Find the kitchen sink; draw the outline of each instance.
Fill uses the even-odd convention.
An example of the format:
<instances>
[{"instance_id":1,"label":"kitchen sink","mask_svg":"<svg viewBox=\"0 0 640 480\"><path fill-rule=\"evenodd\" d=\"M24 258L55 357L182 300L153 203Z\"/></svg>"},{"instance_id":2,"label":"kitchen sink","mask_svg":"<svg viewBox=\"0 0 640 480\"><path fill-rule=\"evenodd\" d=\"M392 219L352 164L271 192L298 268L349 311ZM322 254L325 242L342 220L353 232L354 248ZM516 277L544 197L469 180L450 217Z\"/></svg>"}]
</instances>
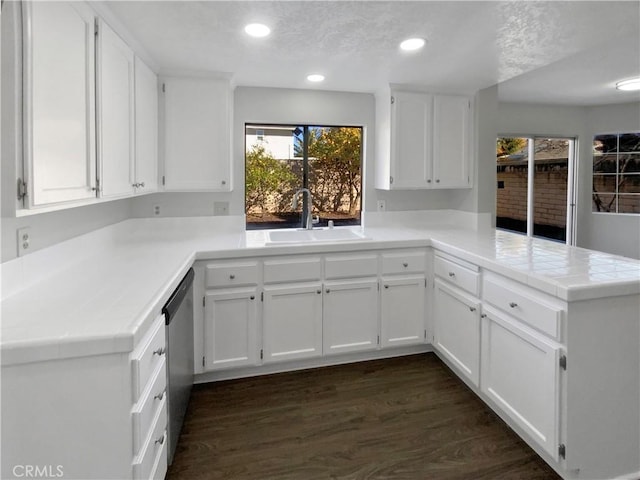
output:
<instances>
[{"instance_id":1,"label":"kitchen sink","mask_svg":"<svg viewBox=\"0 0 640 480\"><path fill-rule=\"evenodd\" d=\"M334 229L324 228L322 229L305 230L307 229L271 231L267 232L265 245L300 244L310 243L331 242L360 241L371 239L356 231L347 229L332 228Z\"/></svg>"}]
</instances>

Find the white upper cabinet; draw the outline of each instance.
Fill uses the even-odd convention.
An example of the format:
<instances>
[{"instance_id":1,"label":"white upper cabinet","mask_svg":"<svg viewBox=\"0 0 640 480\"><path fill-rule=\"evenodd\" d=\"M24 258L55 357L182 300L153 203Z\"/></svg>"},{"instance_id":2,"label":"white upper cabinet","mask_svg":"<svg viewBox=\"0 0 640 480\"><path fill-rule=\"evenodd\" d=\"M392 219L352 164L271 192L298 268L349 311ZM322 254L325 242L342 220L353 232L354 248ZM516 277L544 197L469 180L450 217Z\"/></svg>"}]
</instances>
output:
<instances>
[{"instance_id":1,"label":"white upper cabinet","mask_svg":"<svg viewBox=\"0 0 640 480\"><path fill-rule=\"evenodd\" d=\"M411 92L393 92L390 97L384 95L376 97L376 156L376 188L389 190L422 189L471 188L471 123L473 103L471 97Z\"/></svg>"},{"instance_id":2,"label":"white upper cabinet","mask_svg":"<svg viewBox=\"0 0 640 480\"><path fill-rule=\"evenodd\" d=\"M134 53L128 46L110 27L100 20L98 28L98 61L97 65L98 77L97 89L98 93L98 157L100 169L100 191L102 197L128 196L133 193L134 127Z\"/></svg>"},{"instance_id":3,"label":"white upper cabinet","mask_svg":"<svg viewBox=\"0 0 640 480\"><path fill-rule=\"evenodd\" d=\"M95 179L94 40L94 15L90 8L80 2L23 2L24 16L24 106L25 167L29 188L28 207L91 198L95 197Z\"/></svg>"},{"instance_id":4,"label":"white upper cabinet","mask_svg":"<svg viewBox=\"0 0 640 480\"><path fill-rule=\"evenodd\" d=\"M135 161L134 184L136 193L147 193L156 191L158 187L158 175L157 171L158 157L158 80L156 75L140 58L136 57L135 62Z\"/></svg>"},{"instance_id":5,"label":"white upper cabinet","mask_svg":"<svg viewBox=\"0 0 640 480\"><path fill-rule=\"evenodd\" d=\"M231 87L227 80L204 78L168 77L163 80L165 121L164 126L165 153L164 160L164 189L168 191L230 191L232 187L231 182L231 128Z\"/></svg>"}]
</instances>

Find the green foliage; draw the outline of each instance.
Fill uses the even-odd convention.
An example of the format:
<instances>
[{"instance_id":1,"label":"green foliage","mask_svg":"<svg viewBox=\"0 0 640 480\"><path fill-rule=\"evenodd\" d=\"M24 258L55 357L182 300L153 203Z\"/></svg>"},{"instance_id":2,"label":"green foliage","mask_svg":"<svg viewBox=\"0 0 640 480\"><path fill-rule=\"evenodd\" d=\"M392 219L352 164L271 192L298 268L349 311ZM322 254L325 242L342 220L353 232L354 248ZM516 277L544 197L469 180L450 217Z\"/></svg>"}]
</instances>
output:
<instances>
[{"instance_id":1,"label":"green foliage","mask_svg":"<svg viewBox=\"0 0 640 480\"><path fill-rule=\"evenodd\" d=\"M523 149L527 144L527 139L523 138L512 138L505 137L497 139L497 156L501 156L508 155L515 153Z\"/></svg>"},{"instance_id":2,"label":"green foliage","mask_svg":"<svg viewBox=\"0 0 640 480\"><path fill-rule=\"evenodd\" d=\"M310 166L309 171L310 180L309 184L313 195L314 205L319 211L327 211L338 212L346 206L350 214L354 214L360 204L360 198L362 194L361 163L361 129L345 127L329 127L321 129L314 129L310 130L309 147Z\"/></svg>"},{"instance_id":3,"label":"green foliage","mask_svg":"<svg viewBox=\"0 0 640 480\"><path fill-rule=\"evenodd\" d=\"M258 145L254 145L250 151L246 153L245 190L245 199L247 211L257 208L264 214L268 201L273 201L278 202L282 196L282 192L289 191L296 179L286 162L282 162L277 160L265 150L264 146Z\"/></svg>"}]
</instances>

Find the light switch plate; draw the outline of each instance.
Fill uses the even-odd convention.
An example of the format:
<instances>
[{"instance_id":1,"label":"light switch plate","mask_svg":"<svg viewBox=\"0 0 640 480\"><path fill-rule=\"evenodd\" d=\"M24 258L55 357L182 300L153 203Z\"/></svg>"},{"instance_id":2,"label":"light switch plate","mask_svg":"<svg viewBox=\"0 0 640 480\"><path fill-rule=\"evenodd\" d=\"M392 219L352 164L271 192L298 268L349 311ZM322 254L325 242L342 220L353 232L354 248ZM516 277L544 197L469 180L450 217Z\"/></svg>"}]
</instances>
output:
<instances>
[{"instance_id":1,"label":"light switch plate","mask_svg":"<svg viewBox=\"0 0 640 480\"><path fill-rule=\"evenodd\" d=\"M229 214L229 202L214 202L214 216L225 216Z\"/></svg>"},{"instance_id":2,"label":"light switch plate","mask_svg":"<svg viewBox=\"0 0 640 480\"><path fill-rule=\"evenodd\" d=\"M30 227L23 227L18 229L17 230L17 255L20 256L24 255L30 251L31 245L31 236Z\"/></svg>"}]
</instances>

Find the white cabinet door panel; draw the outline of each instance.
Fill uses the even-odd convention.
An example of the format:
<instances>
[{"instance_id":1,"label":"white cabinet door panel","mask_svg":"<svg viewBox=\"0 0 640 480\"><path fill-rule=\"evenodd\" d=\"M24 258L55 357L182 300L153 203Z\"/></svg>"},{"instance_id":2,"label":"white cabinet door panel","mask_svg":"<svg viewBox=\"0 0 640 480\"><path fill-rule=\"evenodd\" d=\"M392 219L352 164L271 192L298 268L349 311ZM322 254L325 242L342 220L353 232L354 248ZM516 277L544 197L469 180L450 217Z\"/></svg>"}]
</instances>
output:
<instances>
[{"instance_id":1,"label":"white cabinet door panel","mask_svg":"<svg viewBox=\"0 0 640 480\"><path fill-rule=\"evenodd\" d=\"M435 95L434 100L433 167L434 181L431 185L436 188L470 187L470 137L471 101L469 97L461 96L449 96Z\"/></svg>"},{"instance_id":2,"label":"white cabinet door panel","mask_svg":"<svg viewBox=\"0 0 640 480\"><path fill-rule=\"evenodd\" d=\"M115 32L101 20L99 24L98 73L98 108L99 126L98 146L100 169L100 186L101 196L107 197L131 195L133 191L134 129L134 53Z\"/></svg>"},{"instance_id":3,"label":"white cabinet door panel","mask_svg":"<svg viewBox=\"0 0 640 480\"><path fill-rule=\"evenodd\" d=\"M514 320L502 316L491 309L487 308L483 312L487 316L482 320L481 375L481 390L487 395L517 424L548 452L554 459L558 461L559 409L560 386L559 371L559 360L561 349L559 345L532 330L525 330Z\"/></svg>"},{"instance_id":4,"label":"white cabinet door panel","mask_svg":"<svg viewBox=\"0 0 640 480\"><path fill-rule=\"evenodd\" d=\"M391 173L392 181L390 185L391 189L416 188L426 188L431 182L431 143L432 121L432 95L418 93L396 92L393 97L393 103L391 111L391 146L392 150Z\"/></svg>"},{"instance_id":5,"label":"white cabinet door panel","mask_svg":"<svg viewBox=\"0 0 640 480\"><path fill-rule=\"evenodd\" d=\"M263 324L263 333L264 363L320 356L322 352L322 286L320 282L310 284L270 286L264 288Z\"/></svg>"},{"instance_id":6,"label":"white cabinet door panel","mask_svg":"<svg viewBox=\"0 0 640 480\"><path fill-rule=\"evenodd\" d=\"M214 370L240 366L248 366L256 364L258 347L257 342L257 322L259 301L256 288L225 290L207 293L205 297L204 342L205 369Z\"/></svg>"},{"instance_id":7,"label":"white cabinet door panel","mask_svg":"<svg viewBox=\"0 0 640 480\"><path fill-rule=\"evenodd\" d=\"M480 306L478 301L455 290L436 279L434 294L434 347L451 362L475 385L479 386L480 350Z\"/></svg>"},{"instance_id":8,"label":"white cabinet door panel","mask_svg":"<svg viewBox=\"0 0 640 480\"><path fill-rule=\"evenodd\" d=\"M383 277L381 292L381 343L383 347L389 347L397 345L407 345L423 343L425 335L425 278L422 274L414 276Z\"/></svg>"},{"instance_id":9,"label":"white cabinet door panel","mask_svg":"<svg viewBox=\"0 0 640 480\"><path fill-rule=\"evenodd\" d=\"M158 80L155 73L136 56L135 61L135 175L136 193L148 193L158 190L158 175L157 171L158 159Z\"/></svg>"},{"instance_id":10,"label":"white cabinet door panel","mask_svg":"<svg viewBox=\"0 0 640 480\"><path fill-rule=\"evenodd\" d=\"M325 291L323 297L323 351L324 355L375 349L378 341L378 283L376 278L368 280L357 280L345 282L325 282Z\"/></svg>"},{"instance_id":11,"label":"white cabinet door panel","mask_svg":"<svg viewBox=\"0 0 640 480\"><path fill-rule=\"evenodd\" d=\"M165 190L184 191L196 190L217 191L231 191L230 177L231 167L230 149L231 95L229 83L218 79L169 77L164 80L165 120L165 155L164 164Z\"/></svg>"},{"instance_id":12,"label":"white cabinet door panel","mask_svg":"<svg viewBox=\"0 0 640 480\"><path fill-rule=\"evenodd\" d=\"M95 186L96 169L95 142L95 119L94 14L88 6L79 2L23 2L25 29L25 155L30 185L29 206L36 206L59 202L92 198L96 197Z\"/></svg>"}]
</instances>

